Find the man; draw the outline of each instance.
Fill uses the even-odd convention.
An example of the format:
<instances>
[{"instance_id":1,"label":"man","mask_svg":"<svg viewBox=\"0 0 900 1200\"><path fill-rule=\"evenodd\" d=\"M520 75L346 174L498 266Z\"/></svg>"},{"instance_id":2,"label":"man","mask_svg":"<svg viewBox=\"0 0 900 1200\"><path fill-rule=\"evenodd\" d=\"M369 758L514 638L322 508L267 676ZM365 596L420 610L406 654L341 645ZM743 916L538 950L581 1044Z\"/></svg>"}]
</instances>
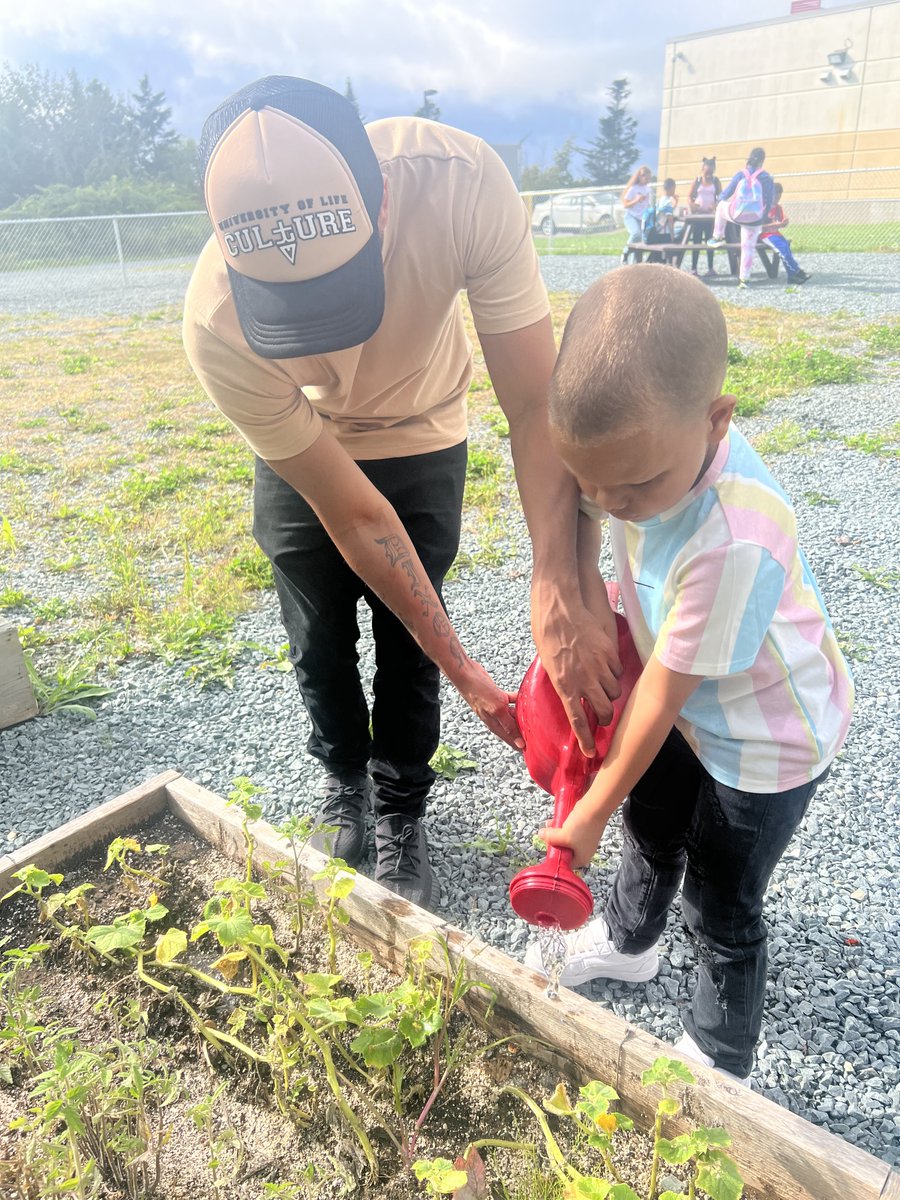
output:
<instances>
[{"instance_id":1,"label":"man","mask_svg":"<svg viewBox=\"0 0 900 1200\"><path fill-rule=\"evenodd\" d=\"M440 587L457 551L466 460L466 394L472 365L457 294L465 287L497 397L509 420L518 484L534 545L533 618L534 635L585 750L593 745L581 696L608 721L619 668L613 631L598 632L579 595L572 536L577 489L547 445L546 392L556 354L546 300L523 206L500 159L476 137L414 117L385 120L364 128L348 100L319 84L289 77L267 77L228 98L206 121L200 146L206 201L215 231L198 262L186 299L184 335L187 354L203 386L257 454L253 532L272 564L292 659L313 730L307 747L326 769L326 793L319 819L337 829L330 850L353 865L362 857L370 775L375 815L376 879L420 905L431 903L433 880L421 818L434 774L428 764L439 740L439 668L491 730L511 744L522 746L507 695L466 655L443 609ZM357 669L357 601L363 595L371 608L376 657L371 724Z\"/></svg>"}]
</instances>

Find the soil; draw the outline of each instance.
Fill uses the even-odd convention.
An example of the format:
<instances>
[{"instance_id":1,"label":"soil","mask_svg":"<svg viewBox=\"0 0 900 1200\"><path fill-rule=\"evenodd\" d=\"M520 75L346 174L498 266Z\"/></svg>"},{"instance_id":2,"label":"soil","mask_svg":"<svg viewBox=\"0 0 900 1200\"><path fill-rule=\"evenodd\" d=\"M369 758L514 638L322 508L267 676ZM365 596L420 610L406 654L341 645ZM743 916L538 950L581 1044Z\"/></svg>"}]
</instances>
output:
<instances>
[{"instance_id":1,"label":"soil","mask_svg":"<svg viewBox=\"0 0 900 1200\"><path fill-rule=\"evenodd\" d=\"M53 942L24 982L40 988L39 1012L44 1027L69 1026L72 1041L97 1051L118 1039L159 1046L154 1062L178 1073L177 1098L158 1113L168 1133L159 1155L160 1181L146 1200L257 1200L276 1193L263 1185L286 1185L280 1195L307 1200L353 1195L364 1200L408 1200L425 1192L402 1163L391 1137L398 1136L398 1122L387 1086L375 1091L336 1054L346 1098L367 1132L378 1158L379 1177L373 1180L360 1144L339 1110L318 1059L301 1063L307 1077L297 1096L306 1116L297 1121L279 1111L268 1067L235 1054L230 1061L201 1037L188 1014L171 998L140 982L132 961L92 963L85 952L38 923L35 901L17 895L0 908L0 944L7 950L41 941ZM451 1036L465 1038L465 1058L433 1105L416 1144L414 1159L456 1158L473 1139L494 1138L534 1144L535 1153L486 1148L487 1190L470 1194L514 1200L555 1200L560 1194L547 1160L537 1122L521 1101L502 1092L506 1085L517 1087L539 1102L552 1093L560 1078L517 1043L491 1047L491 1033L459 1013L452 1019ZM166 856L131 855L131 861L160 875L166 887L139 880L136 892L127 887L117 865L104 872L105 847L69 866L62 890L90 881L96 888L88 894L91 924L111 924L115 916L151 903L154 892L170 911L163 921L147 930L149 944L170 925L189 930L199 921L217 880L240 875L242 869L196 838L170 814L131 834L142 844L167 843ZM31 1162L32 1184L24 1167L26 1133L8 1127L35 1106L28 1093L35 1086L18 1057L0 1079L0 1200L50 1196L40 1157ZM342 934L336 957L343 995L390 990L400 978L375 964L366 979L355 944ZM158 973L168 984L176 980L182 993L213 1027L226 1030L235 998L204 987L191 976ZM645 1195L651 1140L636 1131L616 1134L615 1163L623 1180ZM288 970L328 972L327 941L320 913L311 912ZM406 1110L415 1120L433 1089L434 1065L431 1055L406 1049ZM288 909L269 882L267 899L254 905L254 921L271 924L278 945L295 946ZM603 1174L597 1153L571 1140L572 1123L548 1118L570 1162L587 1174ZM192 944L183 960L213 976L220 950L210 934ZM199 1131L190 1110L225 1084L212 1108L208 1134ZM237 1035L261 1051L265 1046L264 1027L251 1020ZM107 1174L96 1196L106 1200L127 1195ZM135 1028L124 1014L128 1005L145 1015L146 1026ZM0 1034L7 1015L0 989ZM215 1172L209 1164L217 1149L220 1164ZM355 1030L341 1039L348 1046Z\"/></svg>"}]
</instances>

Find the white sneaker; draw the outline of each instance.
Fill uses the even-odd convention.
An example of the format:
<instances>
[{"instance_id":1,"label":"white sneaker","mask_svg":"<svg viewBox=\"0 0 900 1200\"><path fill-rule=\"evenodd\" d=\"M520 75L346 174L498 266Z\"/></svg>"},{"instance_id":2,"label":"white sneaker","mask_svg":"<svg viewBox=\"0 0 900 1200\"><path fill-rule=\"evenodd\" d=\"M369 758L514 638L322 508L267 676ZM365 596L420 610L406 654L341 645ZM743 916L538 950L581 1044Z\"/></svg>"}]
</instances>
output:
<instances>
[{"instance_id":1,"label":"white sneaker","mask_svg":"<svg viewBox=\"0 0 900 1200\"><path fill-rule=\"evenodd\" d=\"M718 248L724 246L726 243L724 237L714 237L707 240L706 245L712 248Z\"/></svg>"},{"instance_id":2,"label":"white sneaker","mask_svg":"<svg viewBox=\"0 0 900 1200\"><path fill-rule=\"evenodd\" d=\"M675 1044L673 1048L681 1057L690 1059L717 1070L717 1073L747 1089L751 1089L751 1080L750 1076L742 1078L737 1076L730 1072L716 1068L713 1058L704 1053L693 1039L684 1031L681 1037Z\"/></svg>"},{"instance_id":3,"label":"white sneaker","mask_svg":"<svg viewBox=\"0 0 900 1200\"><path fill-rule=\"evenodd\" d=\"M578 930L564 935L569 957L560 977L560 984L570 987L598 978L614 979L632 982L642 982L653 978L659 970L659 960L656 946L636 955L627 955L616 951L610 943L609 930L603 917L597 917ZM535 941L527 947L524 962L527 967L544 975L539 943Z\"/></svg>"}]
</instances>

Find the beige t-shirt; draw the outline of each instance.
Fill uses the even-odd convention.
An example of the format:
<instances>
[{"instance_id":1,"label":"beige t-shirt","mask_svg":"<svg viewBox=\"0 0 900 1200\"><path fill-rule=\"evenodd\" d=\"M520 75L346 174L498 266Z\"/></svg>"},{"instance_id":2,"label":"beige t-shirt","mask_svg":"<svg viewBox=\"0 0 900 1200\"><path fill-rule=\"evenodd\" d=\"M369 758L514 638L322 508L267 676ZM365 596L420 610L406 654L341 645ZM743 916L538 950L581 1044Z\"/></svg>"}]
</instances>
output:
<instances>
[{"instance_id":1,"label":"beige t-shirt","mask_svg":"<svg viewBox=\"0 0 900 1200\"><path fill-rule=\"evenodd\" d=\"M386 289L385 317L376 333L363 345L331 354L279 360L259 358L247 345L234 309L222 254L212 237L201 253L185 301L184 342L189 360L205 390L259 456L271 460L285 459L308 449L326 427L354 459L399 457L445 449L464 440L467 430L465 397L471 376L471 347L464 329L459 292L466 289L478 333L497 334L524 328L540 320L550 311L525 209L503 162L482 140L453 128L413 118L391 118L366 126L388 184L388 216L383 247Z\"/></svg>"}]
</instances>

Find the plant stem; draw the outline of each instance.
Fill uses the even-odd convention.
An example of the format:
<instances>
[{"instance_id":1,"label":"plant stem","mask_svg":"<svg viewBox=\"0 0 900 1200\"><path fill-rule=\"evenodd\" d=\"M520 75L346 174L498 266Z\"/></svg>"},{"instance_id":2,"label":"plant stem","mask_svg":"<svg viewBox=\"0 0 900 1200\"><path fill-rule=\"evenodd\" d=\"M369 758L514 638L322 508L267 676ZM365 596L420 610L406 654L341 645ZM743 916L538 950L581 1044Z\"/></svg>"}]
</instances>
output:
<instances>
[{"instance_id":1,"label":"plant stem","mask_svg":"<svg viewBox=\"0 0 900 1200\"><path fill-rule=\"evenodd\" d=\"M659 1149L659 1142L662 1135L662 1113L657 1109L654 1125L654 1138L650 1177L648 1192L648 1200L657 1200L657 1180L660 1154Z\"/></svg>"},{"instance_id":2,"label":"plant stem","mask_svg":"<svg viewBox=\"0 0 900 1200\"><path fill-rule=\"evenodd\" d=\"M566 1183L570 1182L571 1171L542 1111L530 1096L519 1089L508 1085L502 1089L502 1093L507 1093L517 1097L529 1107L535 1116L544 1136L546 1148L554 1171L561 1180Z\"/></svg>"}]
</instances>

